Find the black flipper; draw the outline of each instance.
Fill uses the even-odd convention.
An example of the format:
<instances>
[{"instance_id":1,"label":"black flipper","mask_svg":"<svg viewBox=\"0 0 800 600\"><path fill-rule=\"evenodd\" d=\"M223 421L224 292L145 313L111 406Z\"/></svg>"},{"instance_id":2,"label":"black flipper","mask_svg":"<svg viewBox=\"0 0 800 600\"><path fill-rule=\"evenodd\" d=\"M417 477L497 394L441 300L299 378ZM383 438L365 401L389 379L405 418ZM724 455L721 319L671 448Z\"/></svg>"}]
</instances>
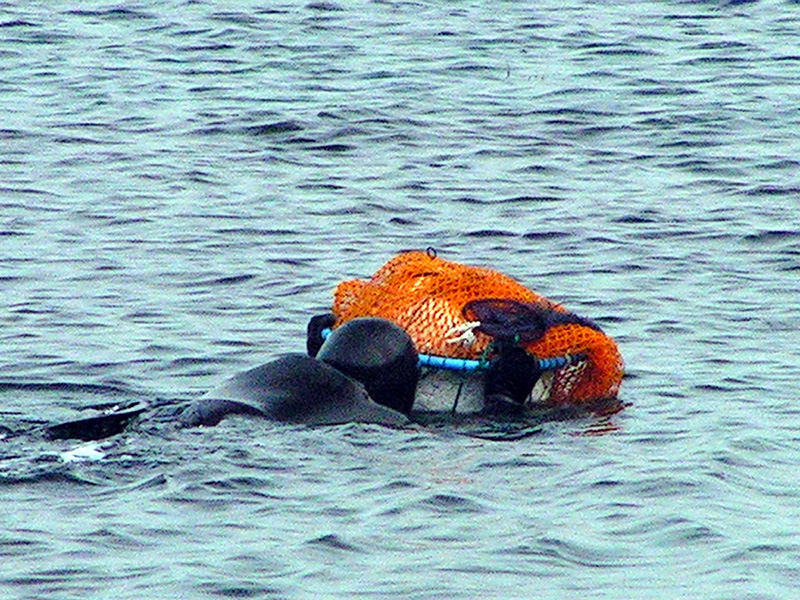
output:
<instances>
[{"instance_id":1,"label":"black flipper","mask_svg":"<svg viewBox=\"0 0 800 600\"><path fill-rule=\"evenodd\" d=\"M45 427L45 436L51 439L77 439L88 441L103 439L119 433L124 430L128 423L148 409L147 403L142 402L129 406L104 414Z\"/></svg>"}]
</instances>

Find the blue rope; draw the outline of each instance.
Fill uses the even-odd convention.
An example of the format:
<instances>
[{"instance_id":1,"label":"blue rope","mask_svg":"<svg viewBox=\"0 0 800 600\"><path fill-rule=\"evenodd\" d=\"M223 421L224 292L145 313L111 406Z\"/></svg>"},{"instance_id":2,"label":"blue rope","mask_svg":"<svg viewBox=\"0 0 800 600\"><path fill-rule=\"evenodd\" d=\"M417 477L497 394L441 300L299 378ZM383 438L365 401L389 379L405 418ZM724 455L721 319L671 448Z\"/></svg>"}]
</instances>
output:
<instances>
[{"instance_id":1,"label":"blue rope","mask_svg":"<svg viewBox=\"0 0 800 600\"><path fill-rule=\"evenodd\" d=\"M420 366L446 370L463 371L477 371L485 368L489 365L484 361L447 357L432 355L419 354L419 362Z\"/></svg>"},{"instance_id":2,"label":"blue rope","mask_svg":"<svg viewBox=\"0 0 800 600\"><path fill-rule=\"evenodd\" d=\"M486 360L479 360L455 358L433 355L419 354L419 366L437 369L469 372L487 369L489 364ZM538 363L539 369L543 371L553 370L577 363L587 358L584 354L577 354L554 357L537 359ZM331 329L327 328L321 332L322 339L326 339L331 333Z\"/></svg>"}]
</instances>

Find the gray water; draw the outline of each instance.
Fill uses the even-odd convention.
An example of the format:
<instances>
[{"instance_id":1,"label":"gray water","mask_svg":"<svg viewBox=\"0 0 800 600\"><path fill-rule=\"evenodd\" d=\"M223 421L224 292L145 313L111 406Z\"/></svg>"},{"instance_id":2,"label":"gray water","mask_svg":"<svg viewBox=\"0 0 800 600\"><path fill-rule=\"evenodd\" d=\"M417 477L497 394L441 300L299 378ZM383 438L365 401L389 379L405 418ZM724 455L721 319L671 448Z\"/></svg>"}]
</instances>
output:
<instances>
[{"instance_id":1,"label":"gray water","mask_svg":"<svg viewBox=\"0 0 800 600\"><path fill-rule=\"evenodd\" d=\"M800 261L800 15L794 2L310 2L0 3L0 432L0 595L7 598L316 598L795 598L800 587L800 518L797 314ZM306 320L329 306L337 282L370 274L400 249L433 246L443 258L496 268L597 322L619 342L628 369L621 396L630 406L618 415L545 424L536 435L502 443L443 429L394 430L373 426L303 428L230 418L217 428L182 430L172 424L178 408L237 372L303 346ZM87 409L138 400L150 402L152 413L123 433L95 444L43 440L37 426L87 415Z\"/></svg>"}]
</instances>

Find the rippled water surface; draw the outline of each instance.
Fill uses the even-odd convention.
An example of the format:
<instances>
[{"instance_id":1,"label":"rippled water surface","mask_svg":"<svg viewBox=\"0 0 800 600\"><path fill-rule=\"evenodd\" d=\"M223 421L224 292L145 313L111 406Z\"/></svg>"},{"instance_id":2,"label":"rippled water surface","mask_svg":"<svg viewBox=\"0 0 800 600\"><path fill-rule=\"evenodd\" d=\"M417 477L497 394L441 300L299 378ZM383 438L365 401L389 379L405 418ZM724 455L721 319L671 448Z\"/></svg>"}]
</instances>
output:
<instances>
[{"instance_id":1,"label":"rippled water surface","mask_svg":"<svg viewBox=\"0 0 800 600\"><path fill-rule=\"evenodd\" d=\"M797 318L800 262L800 15L794 2L311 2L145 2L0 3L0 433L0 592L7 598L570 598L793 598L800 588L800 518ZM368 275L400 249L430 247L444 258L497 268L601 324L620 344L628 369L621 396L632 405L616 416L545 424L534 436L503 442L468 437L448 428L396 430L362 425L303 429L232 418L216 428L183 430L172 425L178 408L231 375L285 351L303 349L305 322L328 305L336 282ZM129 430L102 442L46 441L36 427L87 414L86 409L141 400L153 410Z\"/></svg>"}]
</instances>

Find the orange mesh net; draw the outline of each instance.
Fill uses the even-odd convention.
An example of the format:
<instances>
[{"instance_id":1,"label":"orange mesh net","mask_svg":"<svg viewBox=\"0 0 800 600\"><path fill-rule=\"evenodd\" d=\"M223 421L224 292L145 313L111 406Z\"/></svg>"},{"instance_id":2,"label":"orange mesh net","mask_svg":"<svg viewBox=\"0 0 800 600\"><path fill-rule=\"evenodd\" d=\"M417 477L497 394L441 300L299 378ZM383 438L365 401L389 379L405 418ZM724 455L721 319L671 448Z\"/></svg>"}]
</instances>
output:
<instances>
[{"instance_id":1,"label":"orange mesh net","mask_svg":"<svg viewBox=\"0 0 800 600\"><path fill-rule=\"evenodd\" d=\"M337 287L332 309L337 318L335 327L356 317L377 316L394 321L408 332L420 353L459 358L479 359L493 339L479 330L467 339L468 343L454 343L455 332L465 329L464 305L471 301L492 298L500 298L534 304L545 309L567 313L566 309L526 288L515 280L494 270L450 262L425 252L414 251L400 254L389 261L367 281L359 280L345 281ZM615 342L601 331L580 323L561 323L548 328L541 338L523 345L527 351L539 358L584 354L587 360L556 370L547 400L556 404L588 402L616 397L623 374L623 362Z\"/></svg>"}]
</instances>

